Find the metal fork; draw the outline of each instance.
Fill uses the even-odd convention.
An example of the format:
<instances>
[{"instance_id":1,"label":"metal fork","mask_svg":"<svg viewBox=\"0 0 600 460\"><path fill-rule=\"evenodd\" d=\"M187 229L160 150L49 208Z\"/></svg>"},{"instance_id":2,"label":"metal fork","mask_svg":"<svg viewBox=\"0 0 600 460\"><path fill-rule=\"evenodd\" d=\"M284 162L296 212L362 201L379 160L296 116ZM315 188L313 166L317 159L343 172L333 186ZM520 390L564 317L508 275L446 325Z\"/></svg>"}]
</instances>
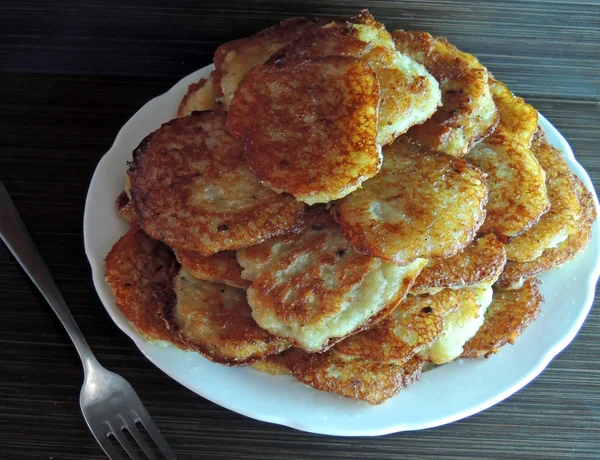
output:
<instances>
[{"instance_id":1,"label":"metal fork","mask_svg":"<svg viewBox=\"0 0 600 460\"><path fill-rule=\"evenodd\" d=\"M50 305L62 323L73 342L82 361L84 370L84 382L80 396L80 404L85 420L99 444L111 460L123 459L109 437L114 437L131 459L138 460L139 457L126 436L127 431L149 459L157 460L155 453L145 441L138 424L142 425L161 452L169 460L175 460L175 456L130 384L125 379L101 366L94 356L61 295L39 253L29 235L4 185L0 181L0 236L14 256Z\"/></svg>"}]
</instances>

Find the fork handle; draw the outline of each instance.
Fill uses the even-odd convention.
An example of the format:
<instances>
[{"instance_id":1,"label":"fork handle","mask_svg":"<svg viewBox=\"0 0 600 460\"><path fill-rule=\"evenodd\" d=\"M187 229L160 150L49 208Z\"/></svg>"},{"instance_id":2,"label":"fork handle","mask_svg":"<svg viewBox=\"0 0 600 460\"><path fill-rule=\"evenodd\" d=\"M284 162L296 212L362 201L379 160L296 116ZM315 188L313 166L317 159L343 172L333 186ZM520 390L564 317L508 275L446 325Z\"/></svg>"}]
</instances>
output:
<instances>
[{"instance_id":1,"label":"fork handle","mask_svg":"<svg viewBox=\"0 0 600 460\"><path fill-rule=\"evenodd\" d=\"M83 363L86 374L94 366L98 364L88 344L75 321L29 234L13 202L1 181L0 184L0 236L15 258L42 294L60 320L74 344Z\"/></svg>"}]
</instances>

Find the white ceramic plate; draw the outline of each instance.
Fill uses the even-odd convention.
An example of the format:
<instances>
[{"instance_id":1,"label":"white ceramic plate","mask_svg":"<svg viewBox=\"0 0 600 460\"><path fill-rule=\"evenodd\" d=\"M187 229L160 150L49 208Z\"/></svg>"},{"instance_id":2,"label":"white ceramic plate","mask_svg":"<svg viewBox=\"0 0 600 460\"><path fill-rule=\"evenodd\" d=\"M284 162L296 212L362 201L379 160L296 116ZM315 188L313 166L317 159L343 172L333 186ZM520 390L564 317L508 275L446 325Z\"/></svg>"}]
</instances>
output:
<instances>
[{"instance_id":1,"label":"white ceramic plate","mask_svg":"<svg viewBox=\"0 0 600 460\"><path fill-rule=\"evenodd\" d=\"M483 410L510 396L537 376L559 352L567 346L580 328L592 304L595 287L600 271L600 242L598 221L594 225L592 240L586 252L561 269L542 276L542 292L546 300L542 315L523 333L514 346L508 345L487 360L459 360L424 374L421 380L380 406L374 406L312 389L287 376L273 376L255 371L251 368L232 368L210 362L194 352L184 352L170 345L150 343L139 336L117 308L111 292L104 279L104 258L128 226L118 215L115 206L115 198L123 189L127 161L131 160L133 151L144 137L175 116L178 105L189 84L209 75L213 67L209 66L184 78L169 91L146 104L121 129L113 145L97 166L87 196L84 220L85 249L92 268L94 285L111 318L131 338L146 357L164 372L194 392L226 408L258 420L285 425L309 432L345 436L370 436L433 427L461 419ZM577 163L567 142L544 117L540 115L540 121L549 141L564 152L568 164L591 191L595 190L585 170Z\"/></svg>"}]
</instances>

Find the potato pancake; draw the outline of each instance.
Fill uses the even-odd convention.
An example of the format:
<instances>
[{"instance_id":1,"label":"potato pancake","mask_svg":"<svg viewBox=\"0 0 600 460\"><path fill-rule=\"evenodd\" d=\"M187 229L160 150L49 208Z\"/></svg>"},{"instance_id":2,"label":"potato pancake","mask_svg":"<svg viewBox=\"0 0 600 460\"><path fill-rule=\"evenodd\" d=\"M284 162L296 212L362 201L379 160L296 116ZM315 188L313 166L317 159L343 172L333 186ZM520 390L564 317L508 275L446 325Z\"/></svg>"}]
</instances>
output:
<instances>
[{"instance_id":1,"label":"potato pancake","mask_svg":"<svg viewBox=\"0 0 600 460\"><path fill-rule=\"evenodd\" d=\"M508 261L500 277L495 286L502 289L517 289L521 287L524 281L540 274L556 268L573 259L585 250L591 238L592 226L597 216L596 204L592 195L585 187L579 178L574 176L577 186L578 198L583 211L577 223L577 231L555 247L547 249L536 259L526 262Z\"/></svg>"},{"instance_id":2,"label":"potato pancake","mask_svg":"<svg viewBox=\"0 0 600 460\"><path fill-rule=\"evenodd\" d=\"M271 239L259 245L238 251L238 260L243 268L242 277L253 282L247 292L254 319L263 328L275 335L290 340L296 346L310 352L321 351L350 335L371 326L393 310L404 296L426 261L420 259L404 267L359 253L342 236L338 227L324 208L307 210L305 227L301 232Z\"/></svg>"},{"instance_id":3,"label":"potato pancake","mask_svg":"<svg viewBox=\"0 0 600 460\"><path fill-rule=\"evenodd\" d=\"M234 137L243 139L249 166L265 185L278 192L288 192L307 204L324 203L343 197L359 187L363 181L375 175L381 167L381 151L376 142L379 87L377 77L367 64L353 57L328 56L320 58L278 61L255 67L240 84L228 112L227 129Z\"/></svg>"},{"instance_id":4,"label":"potato pancake","mask_svg":"<svg viewBox=\"0 0 600 460\"><path fill-rule=\"evenodd\" d=\"M223 250L233 250L252 245L279 234L294 230L301 222L303 206L290 195L278 194L263 186L246 164L241 143L227 134L224 129L226 114L214 112L195 112L189 116L172 120L147 137L134 152L129 172L132 201L142 227L147 234L174 247L207 256Z\"/></svg>"},{"instance_id":5,"label":"potato pancake","mask_svg":"<svg viewBox=\"0 0 600 460\"><path fill-rule=\"evenodd\" d=\"M415 357L401 366L392 362L380 362L348 357L337 353L333 350L323 353L308 354L299 350L293 350L285 354L287 365L298 380L317 389L356 399L364 400L373 405L380 404L395 395L403 388L420 379L423 363L419 358Z\"/></svg>"},{"instance_id":6,"label":"potato pancake","mask_svg":"<svg viewBox=\"0 0 600 460\"><path fill-rule=\"evenodd\" d=\"M512 238L519 235L533 226L550 207L546 186L546 174L535 157L526 146L516 139L500 124L494 133L472 149L464 158L468 162L479 168L487 175L486 182L489 189L489 197L486 209L487 213L485 221L480 229L480 233L486 233L493 232L503 242L508 242Z\"/></svg>"},{"instance_id":7,"label":"potato pancake","mask_svg":"<svg viewBox=\"0 0 600 460\"><path fill-rule=\"evenodd\" d=\"M541 128L536 132L531 146L531 150L546 173L546 186L550 203L550 208L533 227L511 240L506 246L507 259L519 262L525 262L533 260L541 256L544 250L555 247L578 229L576 222L581 214L581 206L578 198L576 181L561 152L548 143Z\"/></svg>"},{"instance_id":8,"label":"potato pancake","mask_svg":"<svg viewBox=\"0 0 600 460\"><path fill-rule=\"evenodd\" d=\"M538 288L539 281L535 279L526 281L520 289L508 291L494 290L493 299L485 314L484 323L474 336L465 345L461 356L465 358L476 358L487 357L496 352L507 343L513 344L518 336L537 318L544 300Z\"/></svg>"},{"instance_id":9,"label":"potato pancake","mask_svg":"<svg viewBox=\"0 0 600 460\"><path fill-rule=\"evenodd\" d=\"M364 183L362 188L333 204L333 214L345 238L359 251L404 265L418 258L450 257L467 245L473 238L484 220L487 191L484 175L478 170L462 160L424 148L402 136L384 150L384 160L381 172L375 177Z\"/></svg>"},{"instance_id":10,"label":"potato pancake","mask_svg":"<svg viewBox=\"0 0 600 460\"><path fill-rule=\"evenodd\" d=\"M173 282L174 301L170 302L162 313L171 330L190 348L200 353L212 361L230 365L242 365L261 359L269 355L278 353L290 347L288 343L271 335L260 328L252 318L244 290L225 285L196 279L182 266Z\"/></svg>"},{"instance_id":11,"label":"potato pancake","mask_svg":"<svg viewBox=\"0 0 600 460\"><path fill-rule=\"evenodd\" d=\"M166 245L149 237L138 227L133 227L117 241L105 259L106 271L106 281L113 293L116 301L116 305L126 318L143 337L151 341L169 341L183 348L182 343L168 329L160 314L161 310L168 301L167 294L171 279L170 272L175 259L172 253Z\"/></svg>"},{"instance_id":12,"label":"potato pancake","mask_svg":"<svg viewBox=\"0 0 600 460\"><path fill-rule=\"evenodd\" d=\"M520 97L515 96L506 86L505 84L490 77L490 90L500 116L500 124L508 132L528 148L538 127L538 113L536 109L527 103Z\"/></svg>"},{"instance_id":13,"label":"potato pancake","mask_svg":"<svg viewBox=\"0 0 600 460\"><path fill-rule=\"evenodd\" d=\"M429 120L409 130L408 136L416 140L421 144L435 150L457 157L462 156L494 130L499 120L498 114L490 92L487 69L472 55L459 50L442 37L434 37L425 32L397 30L392 33L393 40L398 51L420 63L430 72L439 83L442 95L442 105Z\"/></svg>"}]
</instances>

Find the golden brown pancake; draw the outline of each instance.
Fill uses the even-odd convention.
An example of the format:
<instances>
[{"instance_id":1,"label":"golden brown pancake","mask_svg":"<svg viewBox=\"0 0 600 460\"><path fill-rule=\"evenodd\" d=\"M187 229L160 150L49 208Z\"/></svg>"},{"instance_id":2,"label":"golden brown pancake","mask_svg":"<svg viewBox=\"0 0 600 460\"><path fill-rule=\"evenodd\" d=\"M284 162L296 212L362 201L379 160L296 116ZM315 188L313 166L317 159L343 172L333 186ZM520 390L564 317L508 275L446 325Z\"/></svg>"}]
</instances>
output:
<instances>
[{"instance_id":1,"label":"golden brown pancake","mask_svg":"<svg viewBox=\"0 0 600 460\"><path fill-rule=\"evenodd\" d=\"M251 69L267 61L271 55L284 46L306 33L325 25L329 21L317 19L308 19L299 17L283 21L277 25L259 32L253 36L225 43L217 48L214 56L215 70L213 79L215 92L220 101L227 107L230 103L239 84Z\"/></svg>"},{"instance_id":2,"label":"golden brown pancake","mask_svg":"<svg viewBox=\"0 0 600 460\"><path fill-rule=\"evenodd\" d=\"M343 238L337 226L327 211L321 207L307 211L305 227L301 232L271 239L259 245L238 251L238 260L243 268L242 277L253 282L247 292L254 318L260 326L275 335L288 339L297 346L311 352L322 351L351 334L370 327L393 310L405 294L425 262L420 259L404 267L359 253Z\"/></svg>"},{"instance_id":3,"label":"golden brown pancake","mask_svg":"<svg viewBox=\"0 0 600 460\"><path fill-rule=\"evenodd\" d=\"M533 260L541 256L544 250L550 247L555 247L570 235L577 231L577 222L581 213L581 206L578 199L576 182L561 152L547 142L543 130L539 128L532 142L531 150L546 173L546 186L551 207L533 227L511 240L506 246L507 259L519 262L525 262Z\"/></svg>"},{"instance_id":4,"label":"golden brown pancake","mask_svg":"<svg viewBox=\"0 0 600 460\"><path fill-rule=\"evenodd\" d=\"M405 363L417 353L432 344L443 330L446 316L460 307L463 292L446 289L434 295L416 296L408 296L387 316L372 328L354 335L335 345L332 349L345 356L373 361L392 361L399 365Z\"/></svg>"},{"instance_id":5,"label":"golden brown pancake","mask_svg":"<svg viewBox=\"0 0 600 460\"><path fill-rule=\"evenodd\" d=\"M472 149L464 158L468 162L479 168L487 175L486 180L489 191L489 196L486 209L487 213L486 219L481 228L480 233L494 233L503 242L507 242L512 238L519 235L533 226L550 207L546 188L544 171L532 152L500 124L493 134Z\"/></svg>"},{"instance_id":6,"label":"golden brown pancake","mask_svg":"<svg viewBox=\"0 0 600 460\"><path fill-rule=\"evenodd\" d=\"M506 255L504 247L493 234L488 234L475 240L454 256L444 259L430 259L415 281L411 289L411 293L420 294L433 293L445 288L457 289L461 288L490 287L495 283L502 272L506 262Z\"/></svg>"},{"instance_id":7,"label":"golden brown pancake","mask_svg":"<svg viewBox=\"0 0 600 460\"><path fill-rule=\"evenodd\" d=\"M506 131L516 138L528 148L538 127L538 113L536 109L527 103L521 98L516 96L507 88L505 84L490 77L490 90L500 116L500 123Z\"/></svg>"},{"instance_id":8,"label":"golden brown pancake","mask_svg":"<svg viewBox=\"0 0 600 460\"><path fill-rule=\"evenodd\" d=\"M496 352L507 343L513 344L518 336L537 318L544 300L538 289L539 280L530 278L520 289L508 291L494 290L493 301L486 311L484 323L475 336L466 343L461 357L468 358L476 358L487 357Z\"/></svg>"},{"instance_id":9,"label":"golden brown pancake","mask_svg":"<svg viewBox=\"0 0 600 460\"><path fill-rule=\"evenodd\" d=\"M348 357L331 350L324 353L309 354L299 350L292 350L285 354L287 365L298 380L317 389L341 395L346 397L363 400L373 405L380 404L395 395L403 388L420 379L423 362L416 356L403 365L399 365L392 362L380 362Z\"/></svg>"},{"instance_id":10,"label":"golden brown pancake","mask_svg":"<svg viewBox=\"0 0 600 460\"><path fill-rule=\"evenodd\" d=\"M412 126L428 119L436 110L441 101L441 96L437 82L421 65L396 51L392 38L383 25L375 20L366 10L359 15L346 22L331 23L324 27L303 35L280 50L271 57L272 62L285 59L312 58L335 55L355 57L361 59L371 67L377 76L380 88L380 99L377 142L381 145L387 145Z\"/></svg>"},{"instance_id":11,"label":"golden brown pancake","mask_svg":"<svg viewBox=\"0 0 600 460\"><path fill-rule=\"evenodd\" d=\"M532 138L537 129L538 112L522 99L512 94L504 84L490 77L490 89L500 117L500 122L494 133L470 151L464 158L488 175L487 181L490 191L487 209L487 217L481 229L481 233L494 232L504 244L532 227L550 207L545 181L547 176L535 156L529 149Z\"/></svg>"},{"instance_id":12,"label":"golden brown pancake","mask_svg":"<svg viewBox=\"0 0 600 460\"><path fill-rule=\"evenodd\" d=\"M106 269L106 280L115 297L117 307L134 327L140 335L151 341L169 341L182 348L182 343L168 330L160 315L160 311L168 300L166 294L170 281L170 271L175 259L169 248L162 243L150 238L138 227L133 227L115 244L105 259Z\"/></svg>"},{"instance_id":13,"label":"golden brown pancake","mask_svg":"<svg viewBox=\"0 0 600 460\"><path fill-rule=\"evenodd\" d=\"M361 183L378 172L381 164L381 154L376 142L379 89L377 77L367 64L355 58L335 56L321 58L278 61L255 67L240 84L228 112L227 129L234 137L243 139L248 164L265 185L278 192L286 192L309 204L328 202L346 195L359 187Z\"/></svg>"},{"instance_id":14,"label":"golden brown pancake","mask_svg":"<svg viewBox=\"0 0 600 460\"><path fill-rule=\"evenodd\" d=\"M203 256L194 252L175 249L175 254L178 261L181 264L188 270L191 275L200 280L211 281L211 282L220 283L239 288L247 288L250 284L250 282L241 278L241 267L237 261L235 251L224 251L216 253L210 256Z\"/></svg>"},{"instance_id":15,"label":"golden brown pancake","mask_svg":"<svg viewBox=\"0 0 600 460\"><path fill-rule=\"evenodd\" d=\"M185 268L181 268L173 281L173 291L176 299L168 304L163 313L163 317L173 332L190 348L200 353L212 361L230 365L242 365L261 359L269 355L279 353L289 347L288 343L274 337L260 328L252 318L244 290L221 284L196 279Z\"/></svg>"},{"instance_id":16,"label":"golden brown pancake","mask_svg":"<svg viewBox=\"0 0 600 460\"><path fill-rule=\"evenodd\" d=\"M225 250L233 250L255 244L273 236L294 230L300 224L304 206L289 195L275 193L262 185L246 165L240 141L232 138L224 130L225 114L214 112L195 112L189 116L172 120L147 137L134 152L129 172L132 200L142 227L147 234L179 249L197 252L206 256Z\"/></svg>"},{"instance_id":17,"label":"golden brown pancake","mask_svg":"<svg viewBox=\"0 0 600 460\"><path fill-rule=\"evenodd\" d=\"M217 101L213 85L212 79L201 78L198 82L190 84L187 92L178 107L177 116L180 117L186 116L190 114L194 111L198 111L217 110L221 109L220 105Z\"/></svg>"},{"instance_id":18,"label":"golden brown pancake","mask_svg":"<svg viewBox=\"0 0 600 460\"><path fill-rule=\"evenodd\" d=\"M498 114L491 96L488 81L488 71L473 55L460 51L441 37L434 37L425 32L399 30L391 33L397 50L422 64L435 78L440 84L442 95L442 105L430 119L410 130L407 135L423 145L456 157L464 155L476 144L492 132L498 121Z\"/></svg>"},{"instance_id":19,"label":"golden brown pancake","mask_svg":"<svg viewBox=\"0 0 600 460\"><path fill-rule=\"evenodd\" d=\"M577 185L578 197L583 211L577 223L579 229L556 247L547 249L538 258L528 262L520 262L508 261L500 278L494 286L503 289L518 289L525 280L529 279L558 267L574 258L585 250L591 238L591 230L597 214L596 207L593 196L585 187L579 178L574 176Z\"/></svg>"},{"instance_id":20,"label":"golden brown pancake","mask_svg":"<svg viewBox=\"0 0 600 460\"><path fill-rule=\"evenodd\" d=\"M381 172L374 178L364 183L362 188L334 204L333 213L345 238L359 251L404 265L418 258L450 257L467 245L474 237L484 219L487 194L484 175L477 169L461 160L423 148L403 136L384 149L384 160Z\"/></svg>"}]
</instances>

